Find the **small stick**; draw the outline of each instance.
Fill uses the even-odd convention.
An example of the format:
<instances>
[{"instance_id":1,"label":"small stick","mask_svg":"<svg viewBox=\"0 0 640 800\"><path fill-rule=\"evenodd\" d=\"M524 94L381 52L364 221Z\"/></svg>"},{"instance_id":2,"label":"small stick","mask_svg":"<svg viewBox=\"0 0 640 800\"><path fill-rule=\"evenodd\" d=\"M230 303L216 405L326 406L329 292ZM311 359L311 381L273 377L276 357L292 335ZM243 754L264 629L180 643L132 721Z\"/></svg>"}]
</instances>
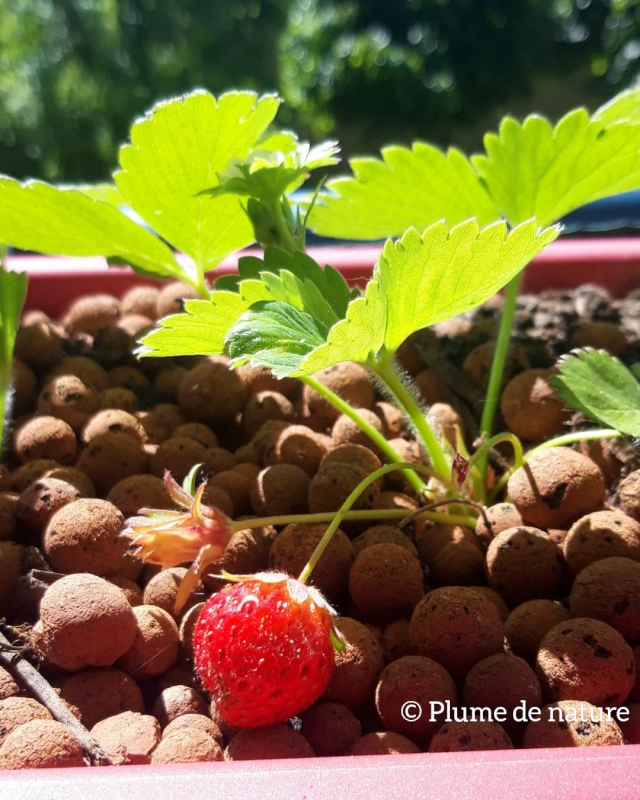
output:
<instances>
[{"instance_id":1,"label":"small stick","mask_svg":"<svg viewBox=\"0 0 640 800\"><path fill-rule=\"evenodd\" d=\"M68 708L48 682L31 664L22 654L23 647L12 645L2 632L0 632L0 663L12 676L20 686L47 708L55 719L69 727L78 740L89 763L96 766L109 765L113 763L97 742L91 736L87 729Z\"/></svg>"}]
</instances>

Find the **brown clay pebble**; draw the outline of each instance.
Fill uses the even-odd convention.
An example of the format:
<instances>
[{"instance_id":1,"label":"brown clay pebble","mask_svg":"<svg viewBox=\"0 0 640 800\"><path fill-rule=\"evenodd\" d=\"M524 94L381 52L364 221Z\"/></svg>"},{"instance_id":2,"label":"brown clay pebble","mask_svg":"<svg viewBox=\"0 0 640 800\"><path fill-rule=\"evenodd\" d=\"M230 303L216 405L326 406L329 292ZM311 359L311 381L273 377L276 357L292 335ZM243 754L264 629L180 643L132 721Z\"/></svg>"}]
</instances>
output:
<instances>
[{"instance_id":1,"label":"brown clay pebble","mask_svg":"<svg viewBox=\"0 0 640 800\"><path fill-rule=\"evenodd\" d=\"M162 480L158 477L146 474L136 474L119 481L109 492L106 499L120 510L125 519L138 515L142 508L169 509L175 507Z\"/></svg>"},{"instance_id":2,"label":"brown clay pebble","mask_svg":"<svg viewBox=\"0 0 640 800\"><path fill-rule=\"evenodd\" d=\"M372 410L379 418L382 424L382 431L385 438L390 439L403 438L407 432L407 422L405 417L400 409L388 402L380 401L375 403Z\"/></svg>"},{"instance_id":3,"label":"brown clay pebble","mask_svg":"<svg viewBox=\"0 0 640 800\"><path fill-rule=\"evenodd\" d=\"M181 617L179 628L179 634L181 649L181 654L189 660L193 660L193 641L195 626L199 616L205 604L204 602L200 602L188 609Z\"/></svg>"},{"instance_id":4,"label":"brown clay pebble","mask_svg":"<svg viewBox=\"0 0 640 800\"><path fill-rule=\"evenodd\" d=\"M323 464L309 486L308 499L308 509L310 513L318 513L332 511L337 511L352 492L369 473L355 464L335 462L328 464ZM371 509L380 495L380 485L377 481L364 489L358 499L352 506L352 510L360 510Z\"/></svg>"},{"instance_id":5,"label":"brown clay pebble","mask_svg":"<svg viewBox=\"0 0 640 800\"><path fill-rule=\"evenodd\" d=\"M114 433L110 432L98 436L91 441L82 453L78 462L79 468L84 470L88 476L93 482L100 496L106 496L116 484L128 477L146 472L148 458L141 443L132 437L124 433Z\"/></svg>"},{"instance_id":6,"label":"brown clay pebble","mask_svg":"<svg viewBox=\"0 0 640 800\"><path fill-rule=\"evenodd\" d=\"M120 314L120 303L116 298L106 294L85 295L72 303L65 316L65 325L72 333L86 333L93 334L98 328L115 322Z\"/></svg>"},{"instance_id":7,"label":"brown clay pebble","mask_svg":"<svg viewBox=\"0 0 640 800\"><path fill-rule=\"evenodd\" d=\"M396 544L384 543L365 548L356 558L349 573L349 593L356 606L369 616L391 619L410 614L424 595L424 577L419 561L406 548Z\"/></svg>"},{"instance_id":8,"label":"brown clay pebble","mask_svg":"<svg viewBox=\"0 0 640 800\"><path fill-rule=\"evenodd\" d=\"M409 655L415 655L410 639L410 625L409 620L403 618L394 621L386 625L382 634L381 641L386 663L389 663L399 658Z\"/></svg>"},{"instance_id":9,"label":"brown clay pebble","mask_svg":"<svg viewBox=\"0 0 640 800\"><path fill-rule=\"evenodd\" d=\"M66 574L75 573L90 573L101 576L113 572L118 572L123 564L123 560L128 548L127 540L119 535L124 527L124 518L120 511L112 504L105 500L89 498L82 498L64 506L53 515L47 526L44 537L44 551L53 569Z\"/></svg>"},{"instance_id":10,"label":"brown clay pebble","mask_svg":"<svg viewBox=\"0 0 640 800\"><path fill-rule=\"evenodd\" d=\"M26 549L20 545L12 541L0 541L0 616L7 616L10 612L10 602L12 598L12 591L14 583L23 573L26 554Z\"/></svg>"},{"instance_id":11,"label":"brown clay pebble","mask_svg":"<svg viewBox=\"0 0 640 800\"><path fill-rule=\"evenodd\" d=\"M162 370L155 375L153 383L155 389L160 400L174 403L178 402L179 385L188 371L185 367L177 366L173 366Z\"/></svg>"},{"instance_id":12,"label":"brown clay pebble","mask_svg":"<svg viewBox=\"0 0 640 800\"><path fill-rule=\"evenodd\" d=\"M357 444L346 444L335 447L329 451L320 465L319 472L336 464L349 464L357 467L369 474L379 469L382 465L380 459L368 447Z\"/></svg>"},{"instance_id":13,"label":"brown clay pebble","mask_svg":"<svg viewBox=\"0 0 640 800\"><path fill-rule=\"evenodd\" d=\"M569 530L563 546L566 561L571 575L575 577L586 567L600 560L615 556L627 558L636 561L640 561L640 523L618 510L596 512L586 515L576 522Z\"/></svg>"},{"instance_id":14,"label":"brown clay pebble","mask_svg":"<svg viewBox=\"0 0 640 800\"><path fill-rule=\"evenodd\" d=\"M119 409L132 414L138 410L139 406L139 402L135 393L130 390L121 387L109 388L99 394L99 407L102 409Z\"/></svg>"},{"instance_id":15,"label":"brown clay pebble","mask_svg":"<svg viewBox=\"0 0 640 800\"><path fill-rule=\"evenodd\" d=\"M447 402L447 390L439 376L431 369L423 369L414 377L414 384L424 403L430 405L439 402Z\"/></svg>"},{"instance_id":16,"label":"brown clay pebble","mask_svg":"<svg viewBox=\"0 0 640 800\"><path fill-rule=\"evenodd\" d=\"M426 418L430 426L437 436L447 441L454 449L457 448L458 434L464 438L465 432L463 421L459 414L454 410L452 406L446 403L434 403L430 407L427 413Z\"/></svg>"},{"instance_id":17,"label":"brown clay pebble","mask_svg":"<svg viewBox=\"0 0 640 800\"><path fill-rule=\"evenodd\" d=\"M164 285L160 290L158 296L155 316L158 318L177 313L182 310L182 300L199 298L199 294L195 288L187 284L180 281L173 281Z\"/></svg>"},{"instance_id":18,"label":"brown clay pebble","mask_svg":"<svg viewBox=\"0 0 640 800\"><path fill-rule=\"evenodd\" d=\"M207 448L207 458L206 467L214 477L220 473L233 470L238 463L234 454L230 451L221 447L215 447L213 448Z\"/></svg>"},{"instance_id":19,"label":"brown clay pebble","mask_svg":"<svg viewBox=\"0 0 640 800\"><path fill-rule=\"evenodd\" d=\"M317 704L302 714L301 734L308 740L317 756L331 756L344 755L361 736L362 732L362 727L360 722L350 709L340 703L326 702Z\"/></svg>"},{"instance_id":20,"label":"brown clay pebble","mask_svg":"<svg viewBox=\"0 0 640 800\"><path fill-rule=\"evenodd\" d=\"M214 432L206 425L196 422L184 423L173 430L172 437L177 438L186 437L194 440L206 448L214 448L218 447L218 438Z\"/></svg>"},{"instance_id":21,"label":"brown clay pebble","mask_svg":"<svg viewBox=\"0 0 640 800\"><path fill-rule=\"evenodd\" d=\"M29 532L41 534L53 515L64 506L73 502L83 497L83 493L75 486L65 481L52 478L43 478L34 482L20 495L16 509L16 518Z\"/></svg>"},{"instance_id":22,"label":"brown clay pebble","mask_svg":"<svg viewBox=\"0 0 640 800\"><path fill-rule=\"evenodd\" d=\"M536 670L546 696L554 701L565 700L585 700L599 706L617 706L623 704L629 695L635 683L635 661L632 649L617 631L605 623L593 619L579 618L555 625L545 636L541 643L536 662Z\"/></svg>"},{"instance_id":23,"label":"brown clay pebble","mask_svg":"<svg viewBox=\"0 0 640 800\"><path fill-rule=\"evenodd\" d=\"M134 286L123 295L121 301L121 310L123 314L141 314L155 319L160 290L154 286Z\"/></svg>"},{"instance_id":24,"label":"brown clay pebble","mask_svg":"<svg viewBox=\"0 0 640 800\"><path fill-rule=\"evenodd\" d=\"M571 347L590 347L606 350L614 356L618 356L624 351L628 344L626 336L617 324L605 321L580 322L574 329L571 335Z\"/></svg>"},{"instance_id":25,"label":"brown clay pebble","mask_svg":"<svg viewBox=\"0 0 640 800\"><path fill-rule=\"evenodd\" d=\"M26 723L33 720L50 720L54 718L46 707L32 698L15 696L11 696L0 701L0 746L3 744L6 738L13 730Z\"/></svg>"},{"instance_id":26,"label":"brown clay pebble","mask_svg":"<svg viewBox=\"0 0 640 800\"><path fill-rule=\"evenodd\" d=\"M263 391L250 396L247 400L242 416L242 433L245 441L251 440L266 420L281 420L287 422L292 421L295 415L294 408L291 402L283 395L276 391Z\"/></svg>"},{"instance_id":27,"label":"brown clay pebble","mask_svg":"<svg viewBox=\"0 0 640 800\"><path fill-rule=\"evenodd\" d=\"M255 760L314 757L315 753L309 743L303 735L286 724L278 724L265 727L240 730L232 739L225 750L224 757L226 761Z\"/></svg>"},{"instance_id":28,"label":"brown clay pebble","mask_svg":"<svg viewBox=\"0 0 640 800\"><path fill-rule=\"evenodd\" d=\"M204 585L212 591L216 591L224 585L219 579L211 576L219 575L223 569L231 574L251 574L268 569L269 553L276 536L276 529L271 526L265 526L257 529L245 529L234 533L227 545L225 552L219 560L211 565L202 577Z\"/></svg>"},{"instance_id":29,"label":"brown clay pebble","mask_svg":"<svg viewBox=\"0 0 640 800\"><path fill-rule=\"evenodd\" d=\"M341 414L335 422L331 431L331 437L337 446L348 444L357 444L373 449L374 446L369 436L346 414ZM382 423L379 417L372 411L365 408L357 408L357 413L378 432L382 434Z\"/></svg>"},{"instance_id":30,"label":"brown clay pebble","mask_svg":"<svg viewBox=\"0 0 640 800\"><path fill-rule=\"evenodd\" d=\"M430 709L430 702L450 702L453 707L457 704L457 692L453 679L445 668L431 659L421 656L407 656L390 663L383 671L375 691L375 702L378 713L386 729L405 736L422 747L428 747L431 738L442 725L442 720L434 719L432 714L423 713L410 721L407 704L413 702L423 709Z\"/></svg>"},{"instance_id":31,"label":"brown clay pebble","mask_svg":"<svg viewBox=\"0 0 640 800\"><path fill-rule=\"evenodd\" d=\"M504 728L498 722L480 721L472 722L458 722L446 723L436 732L431 741L428 752L432 753L447 752L460 752L486 750L506 750L513 749L513 743Z\"/></svg>"},{"instance_id":32,"label":"brown clay pebble","mask_svg":"<svg viewBox=\"0 0 640 800\"><path fill-rule=\"evenodd\" d=\"M217 724L207 716L203 714L196 714L188 713L177 717L170 722L163 731L163 738L167 738L176 732L186 728L199 730L210 736L222 747L224 740L223 734Z\"/></svg>"},{"instance_id":33,"label":"brown clay pebble","mask_svg":"<svg viewBox=\"0 0 640 800\"><path fill-rule=\"evenodd\" d=\"M335 393L352 407L370 409L375 401L374 391L369 373L363 366L350 362L343 362L314 374L313 378ZM306 417L303 421L315 430L323 432L333 425L340 414L338 410L313 389L305 384L302 394L302 400Z\"/></svg>"},{"instance_id":34,"label":"brown clay pebble","mask_svg":"<svg viewBox=\"0 0 640 800\"><path fill-rule=\"evenodd\" d=\"M420 753L421 751L412 741L400 734L387 731L382 732L374 732L367 734L353 744L350 750L350 755L355 756L364 756L368 755L373 756Z\"/></svg>"},{"instance_id":35,"label":"brown clay pebble","mask_svg":"<svg viewBox=\"0 0 640 800\"><path fill-rule=\"evenodd\" d=\"M323 458L327 455L328 449L323 437L304 425L291 425L284 429L277 439L274 450L275 463L290 464L298 466L311 478L315 475Z\"/></svg>"},{"instance_id":36,"label":"brown clay pebble","mask_svg":"<svg viewBox=\"0 0 640 800\"><path fill-rule=\"evenodd\" d=\"M0 701L4 700L10 697L16 696L20 693L20 689L8 671L2 667L0 667Z\"/></svg>"},{"instance_id":37,"label":"brown clay pebble","mask_svg":"<svg viewBox=\"0 0 640 800\"><path fill-rule=\"evenodd\" d=\"M0 541L6 541L15 539L17 530L17 521L18 505L20 497L17 493L6 491L0 492Z\"/></svg>"},{"instance_id":38,"label":"brown clay pebble","mask_svg":"<svg viewBox=\"0 0 640 800\"><path fill-rule=\"evenodd\" d=\"M352 543L356 556L365 548L378 544L387 543L391 543L399 545L405 548L410 553L417 558L418 554L416 547L408 536L399 528L392 525L385 524L381 524L370 527L362 534L355 538Z\"/></svg>"},{"instance_id":39,"label":"brown clay pebble","mask_svg":"<svg viewBox=\"0 0 640 800\"><path fill-rule=\"evenodd\" d=\"M179 388L179 404L181 409L190 420L204 423L212 426L230 424L236 415L242 412L246 401L246 388L238 376L222 360L206 359L189 371L182 381Z\"/></svg>"},{"instance_id":40,"label":"brown clay pebble","mask_svg":"<svg viewBox=\"0 0 640 800\"><path fill-rule=\"evenodd\" d=\"M38 382L35 374L30 367L18 358L14 358L12 365L11 378L13 393L13 413L16 418L21 415L29 412L33 408L37 395Z\"/></svg>"},{"instance_id":41,"label":"brown clay pebble","mask_svg":"<svg viewBox=\"0 0 640 800\"><path fill-rule=\"evenodd\" d=\"M224 761L223 752L219 744L208 734L201 730L187 727L176 731L162 740L152 755L151 764L191 763Z\"/></svg>"},{"instance_id":42,"label":"brown clay pebble","mask_svg":"<svg viewBox=\"0 0 640 800\"><path fill-rule=\"evenodd\" d=\"M58 684L59 695L88 730L101 721L127 711L141 713L145 710L142 693L135 681L127 674L115 668L88 668L63 679Z\"/></svg>"},{"instance_id":43,"label":"brown clay pebble","mask_svg":"<svg viewBox=\"0 0 640 800\"><path fill-rule=\"evenodd\" d=\"M477 521L475 531L476 535L486 549L495 536L505 530L524 524L521 515L513 504L504 502L506 503L498 503L488 508L484 509L484 514L480 515Z\"/></svg>"},{"instance_id":44,"label":"brown clay pebble","mask_svg":"<svg viewBox=\"0 0 640 800\"><path fill-rule=\"evenodd\" d=\"M416 653L433 659L444 666L455 677L463 677L477 663L488 656L501 652L503 648L504 628L495 604L471 587L443 587L429 592L416 607L410 620L410 638Z\"/></svg>"},{"instance_id":45,"label":"brown clay pebble","mask_svg":"<svg viewBox=\"0 0 640 800\"><path fill-rule=\"evenodd\" d=\"M298 577L325 533L328 525L324 523L314 524L291 524L284 528L272 545L269 557L269 565L273 570L284 572L294 577ZM338 529L312 572L310 583L318 588L331 604L342 599L346 593L350 570L354 561L354 553L352 544L344 532Z\"/></svg>"},{"instance_id":46,"label":"brown clay pebble","mask_svg":"<svg viewBox=\"0 0 640 800\"><path fill-rule=\"evenodd\" d=\"M505 635L508 643L513 653L529 661L534 662L542 640L548 631L557 624L571 619L571 613L559 603L545 599L537 599L528 601L516 607L505 620Z\"/></svg>"},{"instance_id":47,"label":"brown clay pebble","mask_svg":"<svg viewBox=\"0 0 640 800\"><path fill-rule=\"evenodd\" d=\"M350 708L359 706L371 697L384 666L384 660L381 646L368 628L361 623L348 617L338 617L335 624L345 644L344 651L334 654L335 664L331 678L322 700L340 703Z\"/></svg>"},{"instance_id":48,"label":"brown clay pebble","mask_svg":"<svg viewBox=\"0 0 640 800\"><path fill-rule=\"evenodd\" d=\"M73 375L62 375L51 379L44 387L38 398L37 408L39 415L53 416L65 421L74 431L79 432L89 419L98 409L99 405L97 391L92 385L85 383L79 378Z\"/></svg>"},{"instance_id":49,"label":"brown clay pebble","mask_svg":"<svg viewBox=\"0 0 640 800\"><path fill-rule=\"evenodd\" d=\"M181 583L187 572L187 568L183 567L173 567L162 570L151 578L144 588L143 601L144 605L156 606L162 608L176 620L179 614L185 610L185 605L179 612L175 610L175 601ZM202 590L202 584L198 587Z\"/></svg>"},{"instance_id":50,"label":"brown clay pebble","mask_svg":"<svg viewBox=\"0 0 640 800\"><path fill-rule=\"evenodd\" d=\"M494 590L486 586L472 586L473 590L480 593L494 605L501 619L504 623L509 615L509 608L500 595Z\"/></svg>"},{"instance_id":51,"label":"brown clay pebble","mask_svg":"<svg viewBox=\"0 0 640 800\"><path fill-rule=\"evenodd\" d=\"M19 727L6 738L0 750L0 769L19 769L79 767L84 765L83 752L79 742L70 730L64 724L51 720L32 720Z\"/></svg>"},{"instance_id":52,"label":"brown clay pebble","mask_svg":"<svg viewBox=\"0 0 640 800\"><path fill-rule=\"evenodd\" d=\"M19 427L14 436L13 447L16 454L22 463L39 459L52 459L61 464L68 464L72 462L76 453L77 443L75 434L71 427L61 419L51 416L40 416L32 419Z\"/></svg>"},{"instance_id":53,"label":"brown clay pebble","mask_svg":"<svg viewBox=\"0 0 640 800\"><path fill-rule=\"evenodd\" d=\"M14 348L15 356L23 361L35 370L48 369L54 365L63 358L64 352L62 340L52 326L43 322L21 326L17 333Z\"/></svg>"},{"instance_id":54,"label":"brown clay pebble","mask_svg":"<svg viewBox=\"0 0 640 800\"><path fill-rule=\"evenodd\" d=\"M508 493L525 522L536 527L562 529L584 515L603 509L605 497L605 485L602 473L595 463L576 451L563 447L545 448L531 456L525 465L514 472L508 480Z\"/></svg>"},{"instance_id":55,"label":"brown clay pebble","mask_svg":"<svg viewBox=\"0 0 640 800\"><path fill-rule=\"evenodd\" d=\"M553 370L539 369L529 369L518 374L508 382L502 393L500 406L503 417L509 429L522 439L530 441L541 441L562 433L568 414L563 402L559 400L549 381L555 373Z\"/></svg>"},{"instance_id":56,"label":"brown clay pebble","mask_svg":"<svg viewBox=\"0 0 640 800\"><path fill-rule=\"evenodd\" d=\"M252 510L250 497L253 480L231 468L224 471L215 473L209 482L209 486L224 491L230 498L232 502L234 511L236 517L240 517L251 513Z\"/></svg>"},{"instance_id":57,"label":"brown clay pebble","mask_svg":"<svg viewBox=\"0 0 640 800\"><path fill-rule=\"evenodd\" d=\"M301 468L292 464L276 464L261 471L252 483L250 491L250 499L253 510L258 516L273 516L305 513L307 509L307 497L310 485L310 479L307 473Z\"/></svg>"},{"instance_id":58,"label":"brown clay pebble","mask_svg":"<svg viewBox=\"0 0 640 800\"><path fill-rule=\"evenodd\" d=\"M136 636L136 618L132 609L122 591L105 580L90 574L74 574L59 579L48 588L41 602L41 615L42 633L37 645L53 663L71 672L87 666L110 666L132 646Z\"/></svg>"},{"instance_id":59,"label":"brown clay pebble","mask_svg":"<svg viewBox=\"0 0 640 800\"><path fill-rule=\"evenodd\" d=\"M524 748L576 747L619 745L624 744L622 732L614 718L609 720L605 711L585 701L577 700L564 700L543 707L540 720L528 722L523 741Z\"/></svg>"},{"instance_id":60,"label":"brown clay pebble","mask_svg":"<svg viewBox=\"0 0 640 800\"><path fill-rule=\"evenodd\" d=\"M628 515L637 521L640 521L640 470L636 470L628 475L620 484L618 488L618 496L620 503L621 510Z\"/></svg>"},{"instance_id":61,"label":"brown clay pebble","mask_svg":"<svg viewBox=\"0 0 640 800\"><path fill-rule=\"evenodd\" d=\"M179 636L177 625L171 616L164 610L154 606L142 605L131 609L137 620L137 629L133 643L124 655L119 659L117 666L137 680L155 677L164 673L175 663L178 654Z\"/></svg>"},{"instance_id":62,"label":"brown clay pebble","mask_svg":"<svg viewBox=\"0 0 640 800\"><path fill-rule=\"evenodd\" d=\"M33 482L49 474L54 470L63 468L58 463L49 459L38 459L38 460L27 463L17 468L11 475L11 489L19 495Z\"/></svg>"},{"instance_id":63,"label":"brown clay pebble","mask_svg":"<svg viewBox=\"0 0 640 800\"><path fill-rule=\"evenodd\" d=\"M92 386L99 392L106 390L109 384L106 371L95 361L91 358L84 356L68 356L58 363L47 375L46 380L59 376L71 375L79 378L85 383Z\"/></svg>"},{"instance_id":64,"label":"brown clay pebble","mask_svg":"<svg viewBox=\"0 0 640 800\"><path fill-rule=\"evenodd\" d=\"M233 502L228 492L218 486L215 486L208 482L204 491L202 500L205 505L212 506L218 509L227 516L231 518L236 517Z\"/></svg>"},{"instance_id":65,"label":"brown clay pebble","mask_svg":"<svg viewBox=\"0 0 640 800\"><path fill-rule=\"evenodd\" d=\"M296 379L292 378L287 378L279 379L274 376L269 369L260 367L256 368L249 365L245 365L237 369L237 373L246 387L249 395L253 395L263 391L274 391L290 397L300 385Z\"/></svg>"},{"instance_id":66,"label":"brown clay pebble","mask_svg":"<svg viewBox=\"0 0 640 800\"><path fill-rule=\"evenodd\" d=\"M540 683L534 671L523 659L509 653L500 653L482 660L473 667L468 674L464 684L463 695L464 705L469 708L489 708L493 713L499 708L506 709L506 718L499 720L511 738L521 739L524 722L517 721L514 711L524 702L527 709L540 706L542 699L542 692Z\"/></svg>"},{"instance_id":67,"label":"brown clay pebble","mask_svg":"<svg viewBox=\"0 0 640 800\"><path fill-rule=\"evenodd\" d=\"M144 442L146 439L145 431L134 415L118 409L108 409L97 412L93 417L92 416L82 430L81 435L81 439L85 444L105 433L125 433L131 436L139 442Z\"/></svg>"},{"instance_id":68,"label":"brown clay pebble","mask_svg":"<svg viewBox=\"0 0 640 800\"><path fill-rule=\"evenodd\" d=\"M418 531L415 538L419 556L425 563L429 564L441 550L450 545L466 542L474 546L480 554L482 551L480 542L472 531L462 526L441 523L427 526Z\"/></svg>"},{"instance_id":69,"label":"brown clay pebble","mask_svg":"<svg viewBox=\"0 0 640 800\"><path fill-rule=\"evenodd\" d=\"M172 721L185 714L206 715L207 711L207 703L202 695L191 687L179 685L174 685L162 691L153 703L152 714L158 721L163 729Z\"/></svg>"},{"instance_id":70,"label":"brown clay pebble","mask_svg":"<svg viewBox=\"0 0 640 800\"><path fill-rule=\"evenodd\" d=\"M573 585L570 600L571 613L576 617L587 617L600 620L614 628L629 642L633 643L640 640L640 564L627 558L612 557L598 561L583 569L576 578Z\"/></svg>"},{"instance_id":71,"label":"brown clay pebble","mask_svg":"<svg viewBox=\"0 0 640 800\"><path fill-rule=\"evenodd\" d=\"M126 711L120 714L106 718L93 726L90 732L92 736L110 758L114 765L135 764L149 764L151 755L158 745L161 738L160 726L154 717L130 711Z\"/></svg>"},{"instance_id":72,"label":"brown clay pebble","mask_svg":"<svg viewBox=\"0 0 640 800\"><path fill-rule=\"evenodd\" d=\"M555 597L561 585L565 574L564 561L560 549L543 532L533 527L520 526L503 531L494 538L488 548L486 560L489 585L498 592L512 607L531 599Z\"/></svg>"}]
</instances>

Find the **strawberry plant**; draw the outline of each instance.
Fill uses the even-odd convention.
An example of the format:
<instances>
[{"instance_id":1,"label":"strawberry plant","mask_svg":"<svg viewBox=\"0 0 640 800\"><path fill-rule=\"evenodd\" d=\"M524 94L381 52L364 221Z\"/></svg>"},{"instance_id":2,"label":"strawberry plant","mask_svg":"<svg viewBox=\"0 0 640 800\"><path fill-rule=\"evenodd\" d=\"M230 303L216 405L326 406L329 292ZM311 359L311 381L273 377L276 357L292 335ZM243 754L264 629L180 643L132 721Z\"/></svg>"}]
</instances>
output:
<instances>
[{"instance_id":1,"label":"strawberry plant","mask_svg":"<svg viewBox=\"0 0 640 800\"><path fill-rule=\"evenodd\" d=\"M26 295L27 283L27 274L14 272L6 269L6 248L2 247L0 251L0 456L2 452L2 446L4 441L5 423L9 422L11 414L11 376L14 345L19 323L20 316Z\"/></svg>"}]
</instances>

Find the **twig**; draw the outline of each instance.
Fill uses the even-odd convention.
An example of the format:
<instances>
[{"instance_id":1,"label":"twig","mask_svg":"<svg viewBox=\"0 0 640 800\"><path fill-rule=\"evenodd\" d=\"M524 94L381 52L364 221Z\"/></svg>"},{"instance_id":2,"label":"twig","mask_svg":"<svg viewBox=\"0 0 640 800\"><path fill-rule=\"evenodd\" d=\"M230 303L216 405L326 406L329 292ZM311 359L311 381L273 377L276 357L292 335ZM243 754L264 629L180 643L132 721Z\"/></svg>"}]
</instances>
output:
<instances>
[{"instance_id":1,"label":"twig","mask_svg":"<svg viewBox=\"0 0 640 800\"><path fill-rule=\"evenodd\" d=\"M0 665L4 667L21 687L46 707L55 719L64 724L71 730L78 740L85 756L91 765L109 765L113 763L97 742L91 736L87 729L68 708L48 682L23 656L26 647L12 644L0 630Z\"/></svg>"}]
</instances>

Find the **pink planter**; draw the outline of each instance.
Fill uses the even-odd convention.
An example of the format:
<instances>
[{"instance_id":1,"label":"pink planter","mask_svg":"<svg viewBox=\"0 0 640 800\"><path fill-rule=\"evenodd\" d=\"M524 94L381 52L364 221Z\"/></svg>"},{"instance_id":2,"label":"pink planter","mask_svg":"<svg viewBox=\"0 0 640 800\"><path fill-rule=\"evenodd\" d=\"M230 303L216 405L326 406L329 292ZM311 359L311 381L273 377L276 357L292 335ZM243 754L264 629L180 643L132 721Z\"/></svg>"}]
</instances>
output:
<instances>
[{"instance_id":1,"label":"pink planter","mask_svg":"<svg viewBox=\"0 0 640 800\"><path fill-rule=\"evenodd\" d=\"M10 800L84 800L89 797L116 800L218 800L314 800L343 797L353 800L376 798L410 800L434 798L441 800L518 800L573 800L577 798L630 799L640 795L640 746L490 752L225 763L152 767L114 767L0 772L0 798ZM524 291L537 291L547 288L565 288L589 281L603 285L616 296L640 285L640 238L567 240L553 243L527 270ZM79 294L104 291L118 296L139 279L129 270L107 268L102 258L69 259L38 257L16 257L9 260L11 268L30 272L27 306L57 315ZM311 252L321 263L332 263L354 284L365 281L381 248L377 246L317 248ZM218 274L233 272L237 259L231 258L219 269Z\"/></svg>"}]
</instances>

